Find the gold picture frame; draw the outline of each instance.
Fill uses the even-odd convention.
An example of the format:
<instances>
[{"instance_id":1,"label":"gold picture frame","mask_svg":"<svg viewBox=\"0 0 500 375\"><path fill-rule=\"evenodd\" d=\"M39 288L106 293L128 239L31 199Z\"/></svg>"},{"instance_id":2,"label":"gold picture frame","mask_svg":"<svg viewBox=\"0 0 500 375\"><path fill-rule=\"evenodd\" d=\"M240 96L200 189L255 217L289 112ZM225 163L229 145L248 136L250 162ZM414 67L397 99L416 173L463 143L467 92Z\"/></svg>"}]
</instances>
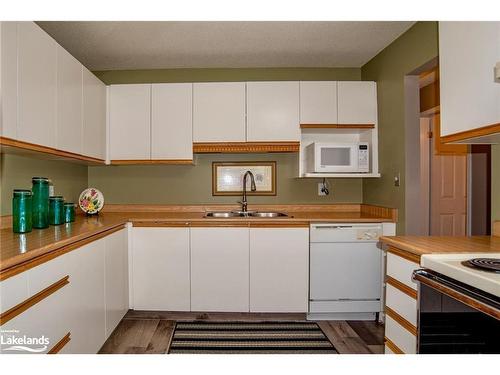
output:
<instances>
[{"instance_id":1,"label":"gold picture frame","mask_svg":"<svg viewBox=\"0 0 500 375\"><path fill-rule=\"evenodd\" d=\"M254 174L257 191L252 192L250 188L250 178L247 179L247 195L252 195L256 196L263 195L276 195L276 161L264 162L212 162L212 196L238 196L242 194L242 179L245 172L249 170Z\"/></svg>"}]
</instances>

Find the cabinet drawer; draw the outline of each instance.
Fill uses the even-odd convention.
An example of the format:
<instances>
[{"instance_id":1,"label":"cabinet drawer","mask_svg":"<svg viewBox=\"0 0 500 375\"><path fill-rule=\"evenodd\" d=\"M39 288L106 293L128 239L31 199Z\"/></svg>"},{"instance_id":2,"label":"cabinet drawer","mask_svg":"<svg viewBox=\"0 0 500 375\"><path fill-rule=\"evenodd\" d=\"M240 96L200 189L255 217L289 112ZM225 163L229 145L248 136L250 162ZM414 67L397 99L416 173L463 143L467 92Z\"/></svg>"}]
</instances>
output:
<instances>
[{"instance_id":1,"label":"cabinet drawer","mask_svg":"<svg viewBox=\"0 0 500 375\"><path fill-rule=\"evenodd\" d=\"M391 285L387 284L386 287L386 305L404 318L413 325L416 326L417 324L417 301L399 290Z\"/></svg>"},{"instance_id":2,"label":"cabinet drawer","mask_svg":"<svg viewBox=\"0 0 500 375\"><path fill-rule=\"evenodd\" d=\"M411 261L405 259L389 252L387 254L387 275L401 282L415 290L417 289L417 285L412 281L411 277L414 270L420 268L420 265Z\"/></svg>"},{"instance_id":3,"label":"cabinet drawer","mask_svg":"<svg viewBox=\"0 0 500 375\"><path fill-rule=\"evenodd\" d=\"M384 347L384 354L395 354L386 344Z\"/></svg>"},{"instance_id":4,"label":"cabinet drawer","mask_svg":"<svg viewBox=\"0 0 500 375\"><path fill-rule=\"evenodd\" d=\"M28 272L24 272L0 282L0 312L3 313L8 310L29 298L28 279Z\"/></svg>"},{"instance_id":5,"label":"cabinet drawer","mask_svg":"<svg viewBox=\"0 0 500 375\"><path fill-rule=\"evenodd\" d=\"M385 336L395 344L399 348L406 354L415 354L417 345L417 338L407 330L390 317L386 315L385 330Z\"/></svg>"},{"instance_id":6,"label":"cabinet drawer","mask_svg":"<svg viewBox=\"0 0 500 375\"><path fill-rule=\"evenodd\" d=\"M55 258L47 262L41 264L28 271L29 283L29 289L30 297L37 293L55 283L64 277L70 275L71 267L70 268L71 259L73 259L75 254L71 252Z\"/></svg>"}]
</instances>

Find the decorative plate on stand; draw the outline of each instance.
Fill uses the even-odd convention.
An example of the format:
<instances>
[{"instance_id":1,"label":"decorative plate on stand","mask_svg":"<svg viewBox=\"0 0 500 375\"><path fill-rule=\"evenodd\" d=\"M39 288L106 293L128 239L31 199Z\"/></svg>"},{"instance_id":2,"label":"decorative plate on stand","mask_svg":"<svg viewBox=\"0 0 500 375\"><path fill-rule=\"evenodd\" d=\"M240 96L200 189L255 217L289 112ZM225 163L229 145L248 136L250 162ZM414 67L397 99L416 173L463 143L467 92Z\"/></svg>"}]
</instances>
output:
<instances>
[{"instance_id":1,"label":"decorative plate on stand","mask_svg":"<svg viewBox=\"0 0 500 375\"><path fill-rule=\"evenodd\" d=\"M98 190L94 188L88 188L81 193L79 199L79 206L85 214L91 215L98 214L101 209L103 208L104 204L104 197L102 193Z\"/></svg>"}]
</instances>

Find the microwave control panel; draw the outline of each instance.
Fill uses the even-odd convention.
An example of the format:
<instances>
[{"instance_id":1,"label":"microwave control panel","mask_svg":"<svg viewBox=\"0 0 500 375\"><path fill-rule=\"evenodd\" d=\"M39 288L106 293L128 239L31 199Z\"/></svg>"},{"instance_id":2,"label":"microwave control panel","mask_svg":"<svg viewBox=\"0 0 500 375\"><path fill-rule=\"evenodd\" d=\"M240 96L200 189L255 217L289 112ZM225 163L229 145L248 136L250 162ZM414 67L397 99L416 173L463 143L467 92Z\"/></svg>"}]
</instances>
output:
<instances>
[{"instance_id":1,"label":"microwave control panel","mask_svg":"<svg viewBox=\"0 0 500 375\"><path fill-rule=\"evenodd\" d=\"M368 145L366 144L361 144L359 145L358 154L358 167L360 172L368 172L369 170L369 152Z\"/></svg>"}]
</instances>

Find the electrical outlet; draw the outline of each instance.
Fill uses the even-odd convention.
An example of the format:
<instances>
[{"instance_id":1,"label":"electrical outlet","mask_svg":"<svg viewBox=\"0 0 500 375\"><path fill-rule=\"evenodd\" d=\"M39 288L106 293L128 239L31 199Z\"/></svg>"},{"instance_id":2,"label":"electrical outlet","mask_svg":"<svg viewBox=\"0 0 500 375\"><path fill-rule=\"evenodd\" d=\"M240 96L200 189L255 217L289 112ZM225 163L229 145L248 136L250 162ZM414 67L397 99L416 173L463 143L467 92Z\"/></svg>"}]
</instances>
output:
<instances>
[{"instance_id":1,"label":"electrical outlet","mask_svg":"<svg viewBox=\"0 0 500 375\"><path fill-rule=\"evenodd\" d=\"M394 175L394 185L395 187L399 187L400 185L400 173L398 173Z\"/></svg>"},{"instance_id":2,"label":"electrical outlet","mask_svg":"<svg viewBox=\"0 0 500 375\"><path fill-rule=\"evenodd\" d=\"M321 190L323 189L323 184L324 183L320 182L318 184L318 195L321 196L325 196L327 195L325 191Z\"/></svg>"}]
</instances>

